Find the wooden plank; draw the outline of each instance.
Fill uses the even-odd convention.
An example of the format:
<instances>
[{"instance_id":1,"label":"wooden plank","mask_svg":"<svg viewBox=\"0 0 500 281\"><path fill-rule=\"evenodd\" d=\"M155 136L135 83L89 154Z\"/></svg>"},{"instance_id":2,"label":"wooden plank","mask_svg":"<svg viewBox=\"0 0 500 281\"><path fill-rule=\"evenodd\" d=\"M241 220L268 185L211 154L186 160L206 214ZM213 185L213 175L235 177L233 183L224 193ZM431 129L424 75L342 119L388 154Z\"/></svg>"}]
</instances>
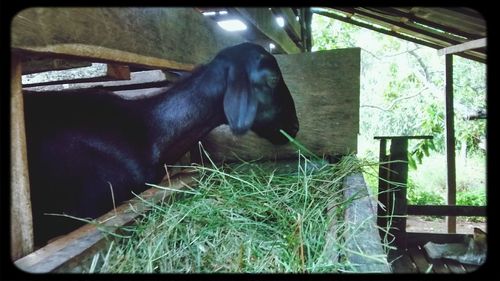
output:
<instances>
[{"instance_id":1,"label":"wooden plank","mask_svg":"<svg viewBox=\"0 0 500 281\"><path fill-rule=\"evenodd\" d=\"M444 262L440 259L431 259L424 250L424 254L429 262L433 265L433 268L432 268L435 273L444 274L446 274L451 273L451 272Z\"/></svg>"},{"instance_id":2,"label":"wooden plank","mask_svg":"<svg viewBox=\"0 0 500 281\"><path fill-rule=\"evenodd\" d=\"M134 72L130 73L130 80L109 81L99 82L78 83L63 85L65 84L30 87L25 87L24 90L37 92L54 91L59 91L79 89L84 89L96 87L104 88L108 90L115 91L149 88L167 86L178 80L180 77L171 73L159 70L149 70L147 71Z\"/></svg>"},{"instance_id":3,"label":"wooden plank","mask_svg":"<svg viewBox=\"0 0 500 281\"><path fill-rule=\"evenodd\" d=\"M93 63L91 66L84 67L65 70L60 70L29 74L22 76L22 82L23 86L29 86L33 87L47 85L70 83L95 82L96 81L121 80L130 80L130 72L127 66L112 64Z\"/></svg>"},{"instance_id":4,"label":"wooden plank","mask_svg":"<svg viewBox=\"0 0 500 281\"><path fill-rule=\"evenodd\" d=\"M455 152L455 139L454 116L453 69L453 55L449 54L445 58L445 123L446 137L445 135L446 143L447 167L447 205L456 205L456 175ZM456 233L456 217L447 216L448 233Z\"/></svg>"},{"instance_id":5,"label":"wooden plank","mask_svg":"<svg viewBox=\"0 0 500 281\"><path fill-rule=\"evenodd\" d=\"M10 110L11 120L10 124L11 128L11 186L10 190L11 206L10 213L11 225L10 229L11 245L11 250L10 254L13 261L32 252L34 246L32 220L30 195L28 167L26 148L24 109L21 85L21 63L18 57L12 55L11 64L11 85Z\"/></svg>"},{"instance_id":6,"label":"wooden plank","mask_svg":"<svg viewBox=\"0 0 500 281\"><path fill-rule=\"evenodd\" d=\"M377 27L371 24L366 23L359 20L344 16L342 16L323 10L312 9L314 13L332 18L345 22L366 28L380 33L388 35L408 41L413 42L418 44L436 49L441 49L443 46L434 42L432 42L420 39L417 37L410 36L397 32L393 30L388 30L384 28ZM484 55L473 53L459 53L457 55L465 58L484 63L486 62L486 59L483 57Z\"/></svg>"},{"instance_id":7,"label":"wooden plank","mask_svg":"<svg viewBox=\"0 0 500 281\"><path fill-rule=\"evenodd\" d=\"M356 272L365 273L375 272L380 273L392 272L387 261L387 257L381 243L381 239L376 226L376 208L368 192L362 173L355 173L345 177L343 182L344 200L354 200L345 210L344 218L347 223L345 233L349 233L349 237L345 237L347 250L346 257L356 270Z\"/></svg>"},{"instance_id":8,"label":"wooden plank","mask_svg":"<svg viewBox=\"0 0 500 281\"><path fill-rule=\"evenodd\" d=\"M416 245L424 245L428 242L432 242L440 244L451 243L464 243L466 237L472 237L472 235L460 234L438 233L429 233L411 232L407 232L407 243L408 247Z\"/></svg>"},{"instance_id":9,"label":"wooden plank","mask_svg":"<svg viewBox=\"0 0 500 281\"><path fill-rule=\"evenodd\" d=\"M433 139L433 136L427 135L422 135L420 136L376 136L373 138L378 140L389 139L398 139L402 140L417 139Z\"/></svg>"},{"instance_id":10,"label":"wooden plank","mask_svg":"<svg viewBox=\"0 0 500 281\"><path fill-rule=\"evenodd\" d=\"M414 262L417 267L419 273L432 273L432 266L426 259L424 255L421 250L417 247L408 247L408 252L411 258Z\"/></svg>"},{"instance_id":11,"label":"wooden plank","mask_svg":"<svg viewBox=\"0 0 500 281\"><path fill-rule=\"evenodd\" d=\"M395 273L416 273L419 271L418 270L415 264L412 259L411 259L407 250L391 250L389 253L389 260L392 264L392 271Z\"/></svg>"},{"instance_id":12,"label":"wooden plank","mask_svg":"<svg viewBox=\"0 0 500 281\"><path fill-rule=\"evenodd\" d=\"M360 49L353 48L289 55L275 55L286 83L294 100L300 127L296 139L317 155L345 155L357 150L357 135L359 131ZM268 141L259 137L251 131L243 136L235 136L231 134L226 124L215 129L201 141L212 159L217 162L226 161L254 160L297 159L297 149L291 144L275 146Z\"/></svg>"},{"instance_id":13,"label":"wooden plank","mask_svg":"<svg viewBox=\"0 0 500 281\"><path fill-rule=\"evenodd\" d=\"M48 71L69 69L73 68L84 67L90 66L93 63L84 61L56 59L39 59L27 58L22 63L22 74L28 74Z\"/></svg>"},{"instance_id":14,"label":"wooden plank","mask_svg":"<svg viewBox=\"0 0 500 281\"><path fill-rule=\"evenodd\" d=\"M486 38L482 38L480 39L479 39L448 47L441 49L438 50L438 55L444 55L457 53L462 52L473 49L479 48L486 47Z\"/></svg>"},{"instance_id":15,"label":"wooden plank","mask_svg":"<svg viewBox=\"0 0 500 281\"><path fill-rule=\"evenodd\" d=\"M111 241L106 235L93 224L88 224L60 238L30 254L16 261L15 264L21 270L32 273L65 272L71 271L74 266L88 261L96 252L105 247L107 243ZM137 218L146 212L151 207L139 199L135 198L124 203L117 208L98 218L97 221L102 222L106 227L108 232L115 232L119 230L119 227L132 223ZM153 203L157 203L174 193L173 191L151 188L140 194L143 199ZM165 182L161 184L175 190L184 188L186 184L193 182L193 176L189 174L180 174L179 176L171 179L171 185Z\"/></svg>"},{"instance_id":16,"label":"wooden plank","mask_svg":"<svg viewBox=\"0 0 500 281\"><path fill-rule=\"evenodd\" d=\"M388 174L387 153L386 149L387 143L386 139L380 139L379 158L379 170L378 193L377 216L377 224L380 228L380 236L383 237L385 236L387 227L387 217L390 210L388 203L388 191L387 193L388 185L387 183L388 179Z\"/></svg>"},{"instance_id":17,"label":"wooden plank","mask_svg":"<svg viewBox=\"0 0 500 281\"><path fill-rule=\"evenodd\" d=\"M441 30L461 36L470 39L479 39L480 37L478 35L466 32L462 30L452 26L440 24L431 20L428 20L424 18L416 16L415 14L410 11L412 10L408 8L404 8L396 7L398 8L390 7L378 7L375 9L384 11L388 13L393 14L400 16L402 21L405 18L417 23L421 24L437 29Z\"/></svg>"},{"instance_id":18,"label":"wooden plank","mask_svg":"<svg viewBox=\"0 0 500 281\"><path fill-rule=\"evenodd\" d=\"M234 8L245 20L253 25L265 35L268 37L281 47L285 52L289 54L300 53L301 51L297 46L290 38L284 29L279 26L276 22L275 18L271 11L267 8Z\"/></svg>"},{"instance_id":19,"label":"wooden plank","mask_svg":"<svg viewBox=\"0 0 500 281\"><path fill-rule=\"evenodd\" d=\"M111 62L164 69L192 70L195 64L205 63L224 47L231 46L246 41L238 35L226 32L220 28L217 24L191 8L69 8L65 7L57 8L31 8L22 10L13 18L11 28L11 47L16 51L33 55L69 58L78 58L93 61Z\"/></svg>"},{"instance_id":20,"label":"wooden plank","mask_svg":"<svg viewBox=\"0 0 500 281\"><path fill-rule=\"evenodd\" d=\"M464 267L457 261L449 259L444 259L444 261L445 263L452 273L458 274L462 274L466 273L466 271Z\"/></svg>"},{"instance_id":21,"label":"wooden plank","mask_svg":"<svg viewBox=\"0 0 500 281\"><path fill-rule=\"evenodd\" d=\"M417 216L486 216L486 206L472 206L440 205L442 206L434 205L408 205L407 214Z\"/></svg>"},{"instance_id":22,"label":"wooden plank","mask_svg":"<svg viewBox=\"0 0 500 281\"><path fill-rule=\"evenodd\" d=\"M389 26L389 28L393 29L397 28L410 31L410 32L414 32L420 35L424 35L445 42L455 45L461 43L463 39L454 35L441 32L437 30L430 29L424 26L420 26L409 22L400 22L387 17L382 16L367 9L362 7L357 8L341 7L336 8L350 13L355 14L361 15L370 19L378 21L376 22L383 26Z\"/></svg>"}]
</instances>

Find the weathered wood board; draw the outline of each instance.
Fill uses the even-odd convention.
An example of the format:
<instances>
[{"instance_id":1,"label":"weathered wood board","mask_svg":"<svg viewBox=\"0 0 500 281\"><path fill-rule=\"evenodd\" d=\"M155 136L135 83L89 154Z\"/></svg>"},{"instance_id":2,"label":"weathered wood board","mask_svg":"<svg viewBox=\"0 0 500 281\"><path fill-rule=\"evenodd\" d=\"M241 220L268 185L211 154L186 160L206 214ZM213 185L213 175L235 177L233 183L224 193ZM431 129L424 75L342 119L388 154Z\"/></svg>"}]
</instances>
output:
<instances>
[{"instance_id":1,"label":"weathered wood board","mask_svg":"<svg viewBox=\"0 0 500 281\"><path fill-rule=\"evenodd\" d=\"M195 64L205 63L210 59L222 48L246 41L239 36L222 30L215 22L206 18L192 8L61 8L31 8L23 10L14 17L11 26L11 47L18 52L28 52L38 55L87 58L93 61L111 61L118 63L184 70L191 70Z\"/></svg>"},{"instance_id":2,"label":"weathered wood board","mask_svg":"<svg viewBox=\"0 0 500 281\"><path fill-rule=\"evenodd\" d=\"M76 60L70 61L72 60L54 59L38 59L26 58L22 63L22 75L28 74L47 71L60 70L82 67L90 66L91 62L80 61Z\"/></svg>"},{"instance_id":3,"label":"weathered wood board","mask_svg":"<svg viewBox=\"0 0 500 281\"><path fill-rule=\"evenodd\" d=\"M356 270L356 272L363 273L388 273L392 271L387 261L387 256L383 249L376 223L376 204L369 194L362 173L355 173L345 177L343 182L344 194L344 199L347 200L353 199L352 204L346 208L344 216L346 223L346 232L348 235L346 246L348 250L347 258Z\"/></svg>"},{"instance_id":4,"label":"weathered wood board","mask_svg":"<svg viewBox=\"0 0 500 281\"><path fill-rule=\"evenodd\" d=\"M18 57L13 56L11 60L11 152L11 189L10 196L12 205L10 210L11 226L10 230L11 238L11 259L15 260L31 252L34 246L32 224L31 204L29 186L29 177L27 167L26 140L24 121L22 92L21 83L21 63Z\"/></svg>"},{"instance_id":5,"label":"weathered wood board","mask_svg":"<svg viewBox=\"0 0 500 281\"><path fill-rule=\"evenodd\" d=\"M65 70L53 70L45 72L27 74L22 76L22 82L23 86L31 86L33 87L38 86L69 83L79 83L93 81L125 80L130 80L130 72L128 67L123 65L93 63L93 65Z\"/></svg>"},{"instance_id":6,"label":"weathered wood board","mask_svg":"<svg viewBox=\"0 0 500 281\"><path fill-rule=\"evenodd\" d=\"M276 55L280 67L285 81L294 99L300 126L296 139L319 156L326 155L344 155L357 150L357 136L359 129L360 60L360 48L353 48L288 55ZM206 137L202 140L202 144L214 161L224 161L253 160L257 159L268 160L292 158L296 157L296 149L290 144L282 146L275 146L266 140L258 137L252 131L241 137L232 136L226 124L215 129Z\"/></svg>"},{"instance_id":7,"label":"weathered wood board","mask_svg":"<svg viewBox=\"0 0 500 281\"><path fill-rule=\"evenodd\" d=\"M29 86L22 88L25 90L38 92L55 91L59 91L91 88L98 87L113 91L137 89L143 89L157 87L167 86L179 79L180 77L168 72L159 70L147 70L149 71L130 72L130 80L118 80L98 82L77 83L69 84L62 84L41 86L33 87Z\"/></svg>"}]
</instances>

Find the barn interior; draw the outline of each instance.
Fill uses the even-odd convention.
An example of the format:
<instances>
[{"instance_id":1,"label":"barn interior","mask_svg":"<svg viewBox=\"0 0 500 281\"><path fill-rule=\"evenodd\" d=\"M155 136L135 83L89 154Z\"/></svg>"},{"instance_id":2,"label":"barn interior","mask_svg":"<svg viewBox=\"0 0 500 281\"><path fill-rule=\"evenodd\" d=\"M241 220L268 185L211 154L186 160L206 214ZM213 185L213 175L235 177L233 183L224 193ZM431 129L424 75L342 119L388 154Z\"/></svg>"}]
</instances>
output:
<instances>
[{"instance_id":1,"label":"barn interior","mask_svg":"<svg viewBox=\"0 0 500 281\"><path fill-rule=\"evenodd\" d=\"M22 11L13 18L11 33L11 149L12 153L11 212L11 257L16 267L29 272L71 272L107 245L108 241L95 225L87 225L38 249L33 244L28 165L29 155L26 151L26 137L24 132L23 93L44 95L43 92L105 89L130 100L162 92L192 72L198 65L205 64L221 49L244 42L252 42L260 45L275 56L295 102L301 129L295 140L333 164L346 155L356 154L359 129L360 49L354 48L312 52L311 20L314 13L436 49L439 54L446 57L446 124L448 179L448 202L446 206L412 205L407 204L405 187L408 170L407 158L408 140L432 138L432 136L374 136L380 141L379 192L377 198L370 198L362 176L358 173L344 181L346 198L360 192L367 195L351 205L345 215L356 225L358 216L369 217L370 221L353 239L351 247L363 249L347 256L361 272L404 273L463 273L476 271L480 266L461 263L450 259L430 258L423 246L427 243L460 243L471 240L472 235L456 234L456 216L486 216L486 207L456 206L453 106L452 57L459 56L486 64L486 21L479 12L471 8L385 7L319 7L297 8L283 7L261 8L207 7L183 8L31 8ZM243 161L289 161L297 158L297 147L292 144L277 148L251 132L241 137L234 137L226 126L219 126L201 140L204 149L215 163L237 163ZM448 217L448 234L406 232L406 215L440 215ZM137 218L127 213L128 203L101 217L117 225L128 225ZM203 154L196 145L178 162L183 165L203 161ZM168 178L169 186L181 190L192 174L179 172L177 177ZM143 193L144 198L159 200L172 192L152 188ZM384 251L382 237L388 234L394 238L390 250ZM362 247L363 241L377 236L375 245ZM368 255L383 256L387 263L374 262ZM135 208L143 208L139 201Z\"/></svg>"}]
</instances>

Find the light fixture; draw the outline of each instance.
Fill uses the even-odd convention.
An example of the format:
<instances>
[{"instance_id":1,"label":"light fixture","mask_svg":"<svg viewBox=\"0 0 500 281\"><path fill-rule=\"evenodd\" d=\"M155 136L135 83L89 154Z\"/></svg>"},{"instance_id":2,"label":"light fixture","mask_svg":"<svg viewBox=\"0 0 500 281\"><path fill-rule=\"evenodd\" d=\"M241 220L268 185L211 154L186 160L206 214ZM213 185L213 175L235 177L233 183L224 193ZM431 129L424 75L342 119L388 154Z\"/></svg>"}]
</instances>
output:
<instances>
[{"instance_id":1,"label":"light fixture","mask_svg":"<svg viewBox=\"0 0 500 281\"><path fill-rule=\"evenodd\" d=\"M201 13L205 16L211 16L216 15L216 12L214 11L210 11L206 12Z\"/></svg>"},{"instance_id":2,"label":"light fixture","mask_svg":"<svg viewBox=\"0 0 500 281\"><path fill-rule=\"evenodd\" d=\"M243 22L239 20L234 19L232 20L225 20L219 21L217 22L219 26L228 31L239 31L246 30L247 28L247 27Z\"/></svg>"},{"instance_id":3,"label":"light fixture","mask_svg":"<svg viewBox=\"0 0 500 281\"><path fill-rule=\"evenodd\" d=\"M226 15L229 13L227 11L223 10L221 11L219 11L219 15Z\"/></svg>"},{"instance_id":4,"label":"light fixture","mask_svg":"<svg viewBox=\"0 0 500 281\"><path fill-rule=\"evenodd\" d=\"M276 17L276 21L277 23L280 27L284 27L285 23L284 18L280 16L278 17Z\"/></svg>"},{"instance_id":5,"label":"light fixture","mask_svg":"<svg viewBox=\"0 0 500 281\"><path fill-rule=\"evenodd\" d=\"M275 49L276 46L272 43L269 43L269 48L271 52L273 49Z\"/></svg>"}]
</instances>

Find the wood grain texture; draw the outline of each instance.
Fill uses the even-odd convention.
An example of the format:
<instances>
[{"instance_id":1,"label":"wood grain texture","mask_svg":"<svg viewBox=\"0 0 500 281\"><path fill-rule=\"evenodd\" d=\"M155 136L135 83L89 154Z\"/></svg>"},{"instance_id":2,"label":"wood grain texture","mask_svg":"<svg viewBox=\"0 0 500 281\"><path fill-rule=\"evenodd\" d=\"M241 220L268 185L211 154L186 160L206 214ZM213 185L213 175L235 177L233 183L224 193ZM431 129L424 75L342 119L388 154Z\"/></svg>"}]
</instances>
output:
<instances>
[{"instance_id":1,"label":"wood grain texture","mask_svg":"<svg viewBox=\"0 0 500 281\"><path fill-rule=\"evenodd\" d=\"M359 129L360 58L360 49L353 48L289 55L275 55L282 71L284 79L294 99L300 125L300 129L297 135L297 140L319 156L326 155L344 155L357 150L357 136ZM258 137L252 131L241 137L232 136L226 124L215 129L206 137L202 140L202 144L214 161L231 161L260 159L267 160L297 158L296 148L289 144L276 147L266 140Z\"/></svg>"},{"instance_id":2,"label":"wood grain texture","mask_svg":"<svg viewBox=\"0 0 500 281\"><path fill-rule=\"evenodd\" d=\"M129 90L134 89L143 89L147 88L167 86L179 79L179 76L175 76L174 74L164 71L158 70L147 70L149 71L130 72L130 80L118 80L98 82L77 83L71 84L63 84L51 85L32 87L28 85L24 87L24 90L39 92L56 91L60 91L91 88L98 87L113 91Z\"/></svg>"},{"instance_id":3,"label":"wood grain texture","mask_svg":"<svg viewBox=\"0 0 500 281\"><path fill-rule=\"evenodd\" d=\"M240 36L225 32L213 22L191 8L29 8L18 13L12 22L12 36L11 47L16 51L23 51L42 55L78 57L102 61L112 61L119 63L185 70L191 70L195 64L205 63L215 55L222 48L240 43L244 41Z\"/></svg>"},{"instance_id":4,"label":"wood grain texture","mask_svg":"<svg viewBox=\"0 0 500 281\"><path fill-rule=\"evenodd\" d=\"M22 76L22 82L24 87L28 86L33 87L47 85L71 83L117 80L130 80L130 72L127 66L112 64L93 63L91 66L89 66L64 70L59 70L36 73L28 74Z\"/></svg>"},{"instance_id":5,"label":"wood grain texture","mask_svg":"<svg viewBox=\"0 0 500 281\"><path fill-rule=\"evenodd\" d=\"M22 63L22 75L27 74L41 72L57 70L61 70L82 67L90 66L91 62L78 61L72 60L74 61L59 59L40 59L26 58Z\"/></svg>"},{"instance_id":6,"label":"wood grain texture","mask_svg":"<svg viewBox=\"0 0 500 281\"><path fill-rule=\"evenodd\" d=\"M11 185L10 189L11 195L11 208L10 212L11 224L10 228L11 240L11 260L16 260L23 256L32 252L34 246L32 220L28 170L26 146L25 123L23 111L23 99L21 85L21 61L14 55L11 61L11 159Z\"/></svg>"},{"instance_id":7,"label":"wood grain texture","mask_svg":"<svg viewBox=\"0 0 500 281\"><path fill-rule=\"evenodd\" d=\"M352 265L356 268L356 272L365 273L371 272L386 273L391 272L390 266L387 262L387 257L383 249L380 236L376 224L376 204L370 196L362 174L363 173L355 173L345 177L343 182L344 196L344 200L354 199L350 205L345 209L344 218L347 223L345 227L349 237L346 237L346 248L348 249L346 257Z\"/></svg>"}]
</instances>

